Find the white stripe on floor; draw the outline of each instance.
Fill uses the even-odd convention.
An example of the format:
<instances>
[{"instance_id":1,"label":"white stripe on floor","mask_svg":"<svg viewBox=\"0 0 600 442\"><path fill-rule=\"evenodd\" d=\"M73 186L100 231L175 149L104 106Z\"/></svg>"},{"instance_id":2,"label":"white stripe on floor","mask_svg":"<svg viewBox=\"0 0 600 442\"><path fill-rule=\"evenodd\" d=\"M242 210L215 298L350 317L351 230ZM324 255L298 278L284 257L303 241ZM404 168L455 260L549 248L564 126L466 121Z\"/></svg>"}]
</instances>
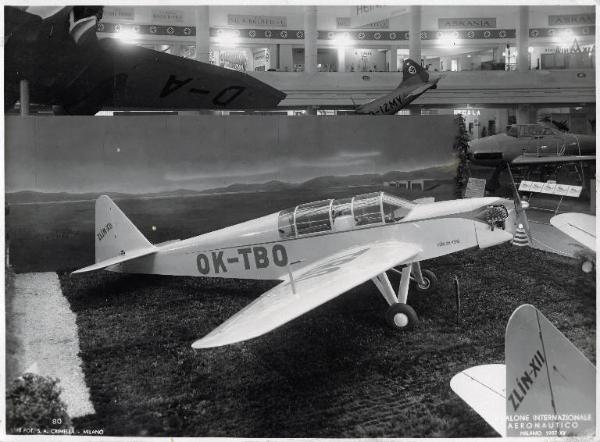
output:
<instances>
[{"instance_id":1,"label":"white stripe on floor","mask_svg":"<svg viewBox=\"0 0 600 442\"><path fill-rule=\"evenodd\" d=\"M23 347L19 366L24 367L37 374L60 379L59 385L62 389L61 398L65 403L70 417L78 417L95 412L90 399L89 389L85 383L81 360L79 356L79 344L76 321L76 316L71 310L68 302L62 293L57 273L52 272L36 273L17 274L15 278L15 288L14 313Z\"/></svg>"}]
</instances>

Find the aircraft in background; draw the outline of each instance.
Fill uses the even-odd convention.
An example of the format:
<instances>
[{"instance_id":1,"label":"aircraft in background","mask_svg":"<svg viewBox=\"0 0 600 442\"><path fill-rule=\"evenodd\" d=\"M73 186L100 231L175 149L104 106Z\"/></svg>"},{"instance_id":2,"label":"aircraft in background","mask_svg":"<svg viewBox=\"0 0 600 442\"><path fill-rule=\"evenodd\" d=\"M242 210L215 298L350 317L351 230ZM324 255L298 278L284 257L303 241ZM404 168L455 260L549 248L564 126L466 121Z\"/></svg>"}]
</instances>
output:
<instances>
[{"instance_id":1,"label":"aircraft in background","mask_svg":"<svg viewBox=\"0 0 600 442\"><path fill-rule=\"evenodd\" d=\"M495 364L472 367L457 374L450 381L451 389L471 407L502 436L544 436L548 437L593 435L595 430L596 368L576 347L533 306L526 304L516 309L511 316L506 329L505 350L506 364ZM563 416L576 416L569 420Z\"/></svg>"},{"instance_id":2,"label":"aircraft in background","mask_svg":"<svg viewBox=\"0 0 600 442\"><path fill-rule=\"evenodd\" d=\"M419 64L410 59L406 59L403 64L403 79L397 88L388 94L377 98L367 103L357 106L355 110L356 114L379 115L392 115L405 107L428 90L437 88L437 84L441 77L439 73L431 73L422 68Z\"/></svg>"},{"instance_id":3,"label":"aircraft in background","mask_svg":"<svg viewBox=\"0 0 600 442\"><path fill-rule=\"evenodd\" d=\"M585 273L589 273L595 268L596 256L596 217L592 215L580 213L564 213L550 218L550 223L555 227L578 242L586 248L581 254L583 258L582 269Z\"/></svg>"},{"instance_id":4,"label":"aircraft in background","mask_svg":"<svg viewBox=\"0 0 600 442\"><path fill-rule=\"evenodd\" d=\"M501 166L506 163L517 166L522 165L526 166L531 165L588 161L595 161L596 155L596 145L595 136L566 133L544 124L539 123L535 124L515 124L510 126L507 132L478 139L469 142L469 158L475 164L494 167Z\"/></svg>"},{"instance_id":5,"label":"aircraft in background","mask_svg":"<svg viewBox=\"0 0 600 442\"><path fill-rule=\"evenodd\" d=\"M5 6L5 59L5 109L10 109L20 98L20 80L28 79L30 103L57 107L63 113L78 115L93 115L104 107L112 109L245 109L274 108L286 96L282 92L248 75L243 73L121 42L112 38L97 40L95 27L102 16L102 6L35 7L19 7Z\"/></svg>"},{"instance_id":6,"label":"aircraft in background","mask_svg":"<svg viewBox=\"0 0 600 442\"><path fill-rule=\"evenodd\" d=\"M418 322L417 313L406 303L411 280L418 291L432 291L437 280L432 271L422 270L419 262L477 246L484 248L512 240L517 223L524 214L520 203L496 197L466 199L418 204L380 191L343 199L330 199L301 205L256 219L188 239L152 245L107 195L98 197L95 207L95 264L75 271L80 273L104 269L115 272L282 281L203 338L193 343L194 348L218 347L261 336L363 283L371 279L389 306L386 319L395 329L410 329ZM388 270L399 273L401 277L398 289L394 289L387 275Z\"/></svg>"}]
</instances>

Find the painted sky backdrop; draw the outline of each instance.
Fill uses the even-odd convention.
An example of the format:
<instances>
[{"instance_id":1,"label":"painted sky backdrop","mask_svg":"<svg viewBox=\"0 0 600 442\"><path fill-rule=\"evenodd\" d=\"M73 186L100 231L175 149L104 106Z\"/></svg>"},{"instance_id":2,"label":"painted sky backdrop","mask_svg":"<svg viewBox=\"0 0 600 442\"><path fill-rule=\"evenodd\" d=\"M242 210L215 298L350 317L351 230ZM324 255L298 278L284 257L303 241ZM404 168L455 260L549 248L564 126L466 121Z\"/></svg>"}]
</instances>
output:
<instances>
[{"instance_id":1,"label":"painted sky backdrop","mask_svg":"<svg viewBox=\"0 0 600 442\"><path fill-rule=\"evenodd\" d=\"M452 147L457 130L452 115L428 116L345 116L341 117L287 116L138 116L115 117L33 116L28 117L6 116L5 160L7 192L26 190L49 192L107 192L146 193L180 189L203 190L238 183L261 183L273 180L300 182L316 177L415 170L452 163L454 159Z\"/></svg>"}]
</instances>

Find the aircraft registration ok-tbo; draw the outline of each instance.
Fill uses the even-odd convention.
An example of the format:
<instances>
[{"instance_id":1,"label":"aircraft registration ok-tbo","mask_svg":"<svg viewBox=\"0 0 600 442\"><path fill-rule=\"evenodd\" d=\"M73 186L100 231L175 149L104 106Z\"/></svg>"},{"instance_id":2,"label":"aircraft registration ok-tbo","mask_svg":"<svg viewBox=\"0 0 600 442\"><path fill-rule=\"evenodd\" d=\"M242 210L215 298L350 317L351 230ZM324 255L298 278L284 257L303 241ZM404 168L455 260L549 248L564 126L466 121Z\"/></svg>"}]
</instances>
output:
<instances>
[{"instance_id":1,"label":"aircraft registration ok-tbo","mask_svg":"<svg viewBox=\"0 0 600 442\"><path fill-rule=\"evenodd\" d=\"M268 291L203 338L193 343L194 348L217 347L247 340L264 334L369 280L373 282L390 306L386 316L390 325L398 329L411 329L418 320L415 311L406 304L411 280L418 291L432 290L437 280L432 271L421 270L420 261L442 256L477 246L483 248L511 240L517 226L527 219L518 196L514 201L495 197L477 198L425 203L416 203L382 192L376 192L343 199L331 199L304 204L256 219L188 239L152 245L108 196L99 196L95 208L95 264L73 272L79 273L103 269L115 272L267 280L282 280L280 284ZM399 288L395 291L386 273L388 269L400 273Z\"/></svg>"}]
</instances>

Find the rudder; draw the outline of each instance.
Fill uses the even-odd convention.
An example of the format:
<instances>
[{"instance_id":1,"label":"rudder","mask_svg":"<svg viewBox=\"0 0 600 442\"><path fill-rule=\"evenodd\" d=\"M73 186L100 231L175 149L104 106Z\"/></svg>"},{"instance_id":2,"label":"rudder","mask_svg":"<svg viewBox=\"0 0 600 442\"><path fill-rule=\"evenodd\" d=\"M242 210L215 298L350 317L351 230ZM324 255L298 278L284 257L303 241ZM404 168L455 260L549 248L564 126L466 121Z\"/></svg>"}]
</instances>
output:
<instances>
[{"instance_id":1,"label":"rudder","mask_svg":"<svg viewBox=\"0 0 600 442\"><path fill-rule=\"evenodd\" d=\"M422 82L427 82L429 79L429 74L422 66L411 59L406 59L403 64L403 83L410 79L418 76Z\"/></svg>"},{"instance_id":2,"label":"rudder","mask_svg":"<svg viewBox=\"0 0 600 442\"><path fill-rule=\"evenodd\" d=\"M124 255L129 251L154 247L109 197L105 195L101 195L96 201L95 208L95 260L97 263L112 258Z\"/></svg>"}]
</instances>

